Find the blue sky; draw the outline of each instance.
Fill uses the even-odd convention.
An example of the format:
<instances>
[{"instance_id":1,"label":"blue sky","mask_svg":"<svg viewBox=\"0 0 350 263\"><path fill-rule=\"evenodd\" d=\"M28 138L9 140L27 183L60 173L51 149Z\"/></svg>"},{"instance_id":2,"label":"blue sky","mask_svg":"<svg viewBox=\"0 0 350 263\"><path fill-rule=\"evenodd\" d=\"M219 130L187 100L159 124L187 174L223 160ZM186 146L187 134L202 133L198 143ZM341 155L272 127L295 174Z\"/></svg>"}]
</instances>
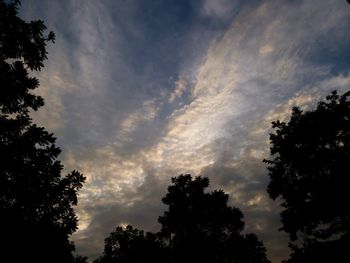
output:
<instances>
[{"instance_id":1,"label":"blue sky","mask_svg":"<svg viewBox=\"0 0 350 263\"><path fill-rule=\"evenodd\" d=\"M56 43L48 47L48 59L43 70L37 74L41 82L38 92L46 99L46 107L33 114L35 121L45 126L58 137L58 144L63 150L62 159L66 170L79 169L88 179L81 193L77 210L81 227L72 237L79 253L94 258L102 252L104 238L119 224L131 224L142 229L154 231L158 230L157 217L165 210L160 200L165 193L171 177L184 173L209 176L212 189L221 188L230 194L230 204L239 207L245 215L246 231L255 232L265 243L270 259L275 263L288 255L286 234L278 232L280 206L268 198L265 189L269 180L262 159L269 157L269 134L271 121L288 118L291 107L298 105L305 109L311 109L319 99L324 97L332 90L344 91L349 89L350 6L344 0L268 0L264 1L222 0L119 0L71 0L53 1L27 0L21 6L21 16L26 19L43 19L49 29L56 33Z\"/></svg>"}]
</instances>

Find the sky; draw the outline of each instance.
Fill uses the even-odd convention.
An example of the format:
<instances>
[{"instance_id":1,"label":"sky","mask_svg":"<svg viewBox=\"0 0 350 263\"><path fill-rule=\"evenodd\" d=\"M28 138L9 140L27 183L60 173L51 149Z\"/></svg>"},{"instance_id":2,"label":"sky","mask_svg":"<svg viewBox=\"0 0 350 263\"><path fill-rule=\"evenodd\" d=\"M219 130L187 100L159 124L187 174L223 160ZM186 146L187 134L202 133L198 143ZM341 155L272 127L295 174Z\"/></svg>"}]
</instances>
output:
<instances>
[{"instance_id":1,"label":"sky","mask_svg":"<svg viewBox=\"0 0 350 263\"><path fill-rule=\"evenodd\" d=\"M269 136L272 120L288 120L293 106L299 106L305 110L311 109L333 89L343 92L349 89L350 79L350 7L345 0L94 0L25 0L20 9L21 17L28 20L43 19L48 28L56 33L56 43L48 45L48 58L42 71L35 73L41 84L37 92L45 98L46 105L32 116L34 120L55 134L58 146L62 148L61 158L66 173L76 168L88 178L79 195L79 204L76 210L79 220L79 230L70 238L76 243L77 253L94 259L102 253L104 240L116 226L129 224L147 231L157 231L160 227L156 220L166 208L161 202L172 177L187 173L209 177L211 190L222 189L230 195L229 204L240 208L244 214L246 224L245 233L254 232L265 244L269 258L275 263L288 256L288 236L277 229L281 227L279 201L270 200L265 190L269 179L263 159L269 157Z\"/></svg>"}]
</instances>

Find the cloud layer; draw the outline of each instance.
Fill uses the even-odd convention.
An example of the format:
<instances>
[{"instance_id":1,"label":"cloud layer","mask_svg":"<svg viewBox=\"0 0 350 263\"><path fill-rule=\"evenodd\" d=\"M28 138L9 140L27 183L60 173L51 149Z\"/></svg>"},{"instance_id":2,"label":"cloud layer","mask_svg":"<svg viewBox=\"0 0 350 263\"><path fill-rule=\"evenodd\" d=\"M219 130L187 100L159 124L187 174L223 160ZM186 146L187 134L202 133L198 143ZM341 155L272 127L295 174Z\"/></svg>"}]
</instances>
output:
<instances>
[{"instance_id":1,"label":"cloud layer","mask_svg":"<svg viewBox=\"0 0 350 263\"><path fill-rule=\"evenodd\" d=\"M265 243L271 260L276 263L288 255L286 235L277 231L280 226L278 203L271 201L265 193L268 178L262 159L269 157L268 137L271 121L288 118L292 106L299 105L308 109L333 89L347 90L350 83L349 71L350 37L347 30L350 23L350 11L345 1L204 1L78 1L67 0L58 2L26 1L23 5L22 16L31 19L43 18L49 29L56 31L57 43L49 48L49 59L44 70L38 74L41 81L40 93L46 98L46 107L34 115L35 120L54 132L64 152L62 157L66 170L79 169L88 179L80 195L80 203L77 209L81 226L73 237L79 254L95 257L102 252L104 238L119 224L131 224L144 230L158 230L157 218L164 209L160 199L164 195L172 177L182 173L209 176L212 189L221 188L230 194L230 203L242 209L246 219L246 231L256 232Z\"/></svg>"}]
</instances>

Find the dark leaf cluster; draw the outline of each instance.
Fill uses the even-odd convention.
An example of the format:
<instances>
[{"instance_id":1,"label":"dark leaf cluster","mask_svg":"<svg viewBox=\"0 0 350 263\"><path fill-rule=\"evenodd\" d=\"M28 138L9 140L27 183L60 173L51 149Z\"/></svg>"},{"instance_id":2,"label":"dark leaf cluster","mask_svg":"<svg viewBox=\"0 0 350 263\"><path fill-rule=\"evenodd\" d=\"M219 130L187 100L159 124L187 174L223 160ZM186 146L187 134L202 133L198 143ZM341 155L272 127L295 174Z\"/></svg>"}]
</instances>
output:
<instances>
[{"instance_id":1,"label":"dark leaf cluster","mask_svg":"<svg viewBox=\"0 0 350 263\"><path fill-rule=\"evenodd\" d=\"M34 21L26 22L19 17L17 11L20 1L8 1L0 0L0 7L0 210L1 256L11 262L73 262L74 244L69 240L69 236L77 229L77 218L73 209L77 202L77 194L85 179L79 172L74 171L65 176L61 175L63 167L58 159L61 150L55 144L55 136L33 123L29 111L35 111L44 105L44 100L33 92L39 85L38 79L32 76L33 71L37 71L41 69L46 58L46 42L54 40L54 35L51 31L47 36L44 35L46 28L42 21ZM84 258L77 258L80 262L84 262Z\"/></svg>"},{"instance_id":2,"label":"dark leaf cluster","mask_svg":"<svg viewBox=\"0 0 350 263\"><path fill-rule=\"evenodd\" d=\"M283 230L290 234L291 241L300 241L302 246L292 245L293 250L297 252L293 256L308 255L308 260L294 262L332 262L326 260L328 254L328 259L336 255L340 256L345 253L344 245L349 245L350 223L350 214L348 193L349 177L350 149L350 92L339 95L334 91L323 101L319 102L315 110L304 112L297 107L293 108L292 115L288 122L277 121L272 124L275 132L270 135L272 160L265 160L268 165L269 174L271 180L267 190L272 199L281 198L284 209L281 214ZM318 255L326 261L314 261L309 257Z\"/></svg>"},{"instance_id":3,"label":"dark leaf cluster","mask_svg":"<svg viewBox=\"0 0 350 263\"><path fill-rule=\"evenodd\" d=\"M266 251L261 241L258 240L255 234L242 235L242 230L244 229L243 214L238 208L228 206L228 195L221 191L205 192L210 183L208 178L196 177L192 179L191 175L181 175L172 179L172 184L168 188L168 192L162 200L164 204L168 206L168 210L158 220L161 225L161 231L154 234L141 231L128 226L126 228L118 227L105 241L104 255L94 262L99 263L123 262L127 263L144 261L145 262L159 262L188 263L193 262L224 263L266 263L270 262L266 257Z\"/></svg>"}]
</instances>

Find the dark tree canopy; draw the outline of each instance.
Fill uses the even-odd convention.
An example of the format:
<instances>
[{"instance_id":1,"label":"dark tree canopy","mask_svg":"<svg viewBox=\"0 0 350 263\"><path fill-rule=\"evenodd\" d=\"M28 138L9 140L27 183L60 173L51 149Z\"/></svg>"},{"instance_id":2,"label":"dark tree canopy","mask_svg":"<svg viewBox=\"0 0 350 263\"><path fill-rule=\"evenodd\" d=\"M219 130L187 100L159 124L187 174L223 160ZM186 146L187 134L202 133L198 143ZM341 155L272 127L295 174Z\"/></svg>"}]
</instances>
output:
<instances>
[{"instance_id":1,"label":"dark tree canopy","mask_svg":"<svg viewBox=\"0 0 350 263\"><path fill-rule=\"evenodd\" d=\"M265 160L268 165L269 174L271 179L267 191L272 199L281 198L284 209L281 215L283 230L290 234L291 241L298 241L302 246L292 245L294 252L291 262L334 262L335 256L340 257L345 256L345 246L349 247L350 216L348 187L349 183L350 147L350 91L340 96L335 90L325 100L320 102L315 110L304 112L297 107L293 108L292 116L287 123L278 121L273 122L274 133L270 135L272 160Z\"/></svg>"},{"instance_id":2,"label":"dark tree canopy","mask_svg":"<svg viewBox=\"0 0 350 263\"><path fill-rule=\"evenodd\" d=\"M228 195L221 191L214 191L206 194L205 190L209 185L209 178L196 177L193 181L191 175L181 175L172 179L173 184L168 187L168 192L162 200L164 204L168 205L168 211L158 218L162 227L160 232L155 234L142 232L129 226L125 228L117 227L105 241L105 247L103 256L96 260L95 263L109 263L160 262L185 263L189 262L218 263L269 263L266 257L266 249L254 234L241 235L244 226L243 215L238 208L232 208L227 205Z\"/></svg>"},{"instance_id":3,"label":"dark tree canopy","mask_svg":"<svg viewBox=\"0 0 350 263\"><path fill-rule=\"evenodd\" d=\"M254 234L242 235L241 233L244 228L243 215L241 211L237 208L228 206L228 195L220 190L207 193L205 191L209 184L209 178L196 177L192 179L191 175L181 175L172 179L172 184L168 188L168 192L162 200L164 204L168 205L168 210L159 219L161 226L161 233L169 245L171 252L172 262L243 262L269 262L266 257L264 247Z\"/></svg>"},{"instance_id":4,"label":"dark tree canopy","mask_svg":"<svg viewBox=\"0 0 350 263\"><path fill-rule=\"evenodd\" d=\"M8 258L9 262L73 262L74 244L67 239L77 228L77 218L72 207L77 204L77 191L81 188L85 178L79 172L75 171L65 176L60 175L63 167L57 158L61 151L55 144L55 139L52 134L34 124L30 116L30 111L35 111L45 104L43 98L32 93L39 85L38 79L32 76L31 72L40 70L46 57L46 45L48 41L53 41L55 35L51 32L44 36L46 28L42 21L33 21L27 22L18 17L17 10L20 1L8 1L0 0L0 128L0 206L1 258Z\"/></svg>"},{"instance_id":5,"label":"dark tree canopy","mask_svg":"<svg viewBox=\"0 0 350 263\"><path fill-rule=\"evenodd\" d=\"M115 231L111 233L109 237L105 239L105 246L103 256L93 262L96 263L111 263L115 262L122 263L155 262L169 262L167 250L159 235L147 232L146 234L142 231L132 227L129 225L125 228L118 226Z\"/></svg>"}]
</instances>

